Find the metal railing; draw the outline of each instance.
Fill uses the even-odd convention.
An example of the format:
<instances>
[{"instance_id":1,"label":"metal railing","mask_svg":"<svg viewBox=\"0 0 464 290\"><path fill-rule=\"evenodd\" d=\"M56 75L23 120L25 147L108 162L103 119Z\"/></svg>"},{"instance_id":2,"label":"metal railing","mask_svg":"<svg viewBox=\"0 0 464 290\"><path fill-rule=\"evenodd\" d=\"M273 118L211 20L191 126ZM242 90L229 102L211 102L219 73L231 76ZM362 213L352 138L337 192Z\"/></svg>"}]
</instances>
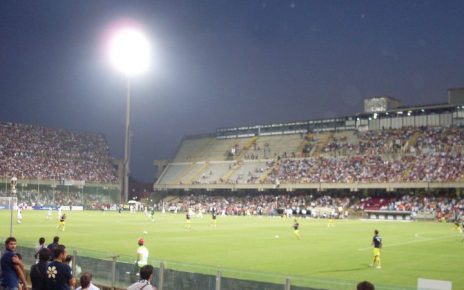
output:
<instances>
[{"instance_id":1,"label":"metal railing","mask_svg":"<svg viewBox=\"0 0 464 290\"><path fill-rule=\"evenodd\" d=\"M335 290L355 290L357 281L346 281L327 278L303 277L296 276L290 277L274 273L254 272L191 264L166 261L150 260L150 264L154 267L153 284L160 290L245 290ZM140 278L137 275L138 269L134 263L130 263L130 258L113 255L108 255L104 258L98 258L89 256L104 256L104 253L80 250L73 250L72 270L77 279L83 271L91 272L93 276L93 283L109 289L125 289ZM27 269L35 263L34 255L36 250L31 247L17 246L17 252L21 254ZM376 285L376 289L385 290L409 290L416 289L409 287ZM79 254L80 251L85 254Z\"/></svg>"}]
</instances>

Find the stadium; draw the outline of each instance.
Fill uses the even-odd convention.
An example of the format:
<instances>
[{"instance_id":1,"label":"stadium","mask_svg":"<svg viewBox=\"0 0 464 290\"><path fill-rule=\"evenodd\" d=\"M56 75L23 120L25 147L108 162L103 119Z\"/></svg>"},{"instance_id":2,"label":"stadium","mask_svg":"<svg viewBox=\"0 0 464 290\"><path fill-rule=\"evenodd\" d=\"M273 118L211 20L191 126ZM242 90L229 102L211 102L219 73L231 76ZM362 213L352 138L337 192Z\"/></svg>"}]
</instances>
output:
<instances>
[{"instance_id":1,"label":"stadium","mask_svg":"<svg viewBox=\"0 0 464 290\"><path fill-rule=\"evenodd\" d=\"M413 0L405 1L230 0L40 1L0 1L0 241L0 290L432 290L464 290L464 74L464 1Z\"/></svg>"},{"instance_id":2,"label":"stadium","mask_svg":"<svg viewBox=\"0 0 464 290\"><path fill-rule=\"evenodd\" d=\"M376 289L414 289L419 278L450 281L455 289L463 289L462 228L464 173L464 89L449 89L447 103L409 107L392 97L382 96L365 99L363 112L352 116L282 123L219 128L213 134L183 137L173 160L155 160L159 173L151 195L130 204L124 195L122 164L110 156L104 135L13 123L0 123L1 165L0 174L3 178L0 231L6 238L10 225L21 244L20 251L27 266L33 264L34 245L39 236L46 236L47 241L57 234L75 254L73 271L92 271L95 283L105 287L125 288L132 280L133 255L137 238L143 237L151 253L149 262L155 266L155 284L161 289L354 289L358 281L369 280L376 284ZM384 242L381 267L371 267L370 244L374 230L379 230ZM59 208L69 215L65 231L57 231L54 211ZM22 220L15 221L12 211L22 209ZM45 211L53 209L52 221L45 220ZM95 232L112 239L96 239ZM218 220L209 218L214 213Z\"/></svg>"}]
</instances>

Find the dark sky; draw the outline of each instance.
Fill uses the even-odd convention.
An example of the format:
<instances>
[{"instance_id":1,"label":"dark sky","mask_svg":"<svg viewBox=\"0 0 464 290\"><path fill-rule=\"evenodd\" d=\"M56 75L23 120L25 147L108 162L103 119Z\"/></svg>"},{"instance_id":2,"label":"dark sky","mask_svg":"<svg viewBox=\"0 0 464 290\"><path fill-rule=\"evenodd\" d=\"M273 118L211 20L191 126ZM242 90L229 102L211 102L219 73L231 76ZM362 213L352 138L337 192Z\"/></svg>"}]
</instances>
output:
<instances>
[{"instance_id":1,"label":"dark sky","mask_svg":"<svg viewBox=\"0 0 464 290\"><path fill-rule=\"evenodd\" d=\"M388 95L401 99L406 104L417 104L446 102L448 87L464 87L464 1L247 1L241 0L219 1L194 0L136 1L19 1L1 0L0 5L0 120L103 133L107 138L113 156L122 158L124 145L125 79L107 64L103 51L104 35L110 25L122 19L134 19L144 26L154 48L155 61L148 73L133 79L132 120L134 135L132 143L132 166L134 177L151 182L154 172L153 159L172 159L183 135L213 132L219 127L298 120L354 114L362 110L362 98L377 95Z\"/></svg>"}]
</instances>

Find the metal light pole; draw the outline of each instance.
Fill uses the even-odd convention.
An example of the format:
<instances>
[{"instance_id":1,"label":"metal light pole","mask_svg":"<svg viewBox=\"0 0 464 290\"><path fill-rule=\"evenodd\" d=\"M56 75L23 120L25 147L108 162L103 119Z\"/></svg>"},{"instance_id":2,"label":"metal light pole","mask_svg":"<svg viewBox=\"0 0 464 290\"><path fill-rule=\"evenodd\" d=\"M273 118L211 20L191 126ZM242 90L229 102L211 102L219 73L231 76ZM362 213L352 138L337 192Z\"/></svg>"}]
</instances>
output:
<instances>
[{"instance_id":1,"label":"metal light pole","mask_svg":"<svg viewBox=\"0 0 464 290\"><path fill-rule=\"evenodd\" d=\"M124 169L124 182L123 180L124 187L124 192L123 190L124 197L125 202L128 200L129 186L130 163L130 131L131 109L131 95L130 78L131 77L127 76L127 90L126 107L126 111L125 134L125 146Z\"/></svg>"},{"instance_id":2,"label":"metal light pole","mask_svg":"<svg viewBox=\"0 0 464 290\"><path fill-rule=\"evenodd\" d=\"M148 68L150 57L150 47L148 39L145 36L137 27L132 25L130 26L123 27L114 34L110 42L110 59L115 68L124 74L127 83L126 86L127 91L126 100L125 142L123 169L123 202L128 201L129 191L130 161L131 157L131 77L137 74L143 73Z\"/></svg>"}]
</instances>

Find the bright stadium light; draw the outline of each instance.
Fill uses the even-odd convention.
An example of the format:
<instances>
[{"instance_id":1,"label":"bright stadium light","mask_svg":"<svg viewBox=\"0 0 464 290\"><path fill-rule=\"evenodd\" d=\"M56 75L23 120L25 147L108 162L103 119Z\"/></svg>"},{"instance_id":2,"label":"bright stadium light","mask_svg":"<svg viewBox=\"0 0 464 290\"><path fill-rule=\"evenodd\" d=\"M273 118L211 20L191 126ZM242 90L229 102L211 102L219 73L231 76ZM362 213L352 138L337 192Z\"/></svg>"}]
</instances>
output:
<instances>
[{"instance_id":1,"label":"bright stadium light","mask_svg":"<svg viewBox=\"0 0 464 290\"><path fill-rule=\"evenodd\" d=\"M125 132L125 153L124 162L123 199L125 203L128 200L129 192L130 157L130 142L131 86L131 78L146 71L150 65L151 49L149 41L142 31L138 29L133 25L126 25L113 32L109 41L109 59L112 65L120 72L124 74L127 79L126 117Z\"/></svg>"},{"instance_id":2,"label":"bright stadium light","mask_svg":"<svg viewBox=\"0 0 464 290\"><path fill-rule=\"evenodd\" d=\"M110 40L110 50L109 55L112 65L119 71L123 73L127 76L131 76L143 73L148 69L150 60L150 45L148 40L142 32L132 27L125 27L115 33Z\"/></svg>"}]
</instances>

